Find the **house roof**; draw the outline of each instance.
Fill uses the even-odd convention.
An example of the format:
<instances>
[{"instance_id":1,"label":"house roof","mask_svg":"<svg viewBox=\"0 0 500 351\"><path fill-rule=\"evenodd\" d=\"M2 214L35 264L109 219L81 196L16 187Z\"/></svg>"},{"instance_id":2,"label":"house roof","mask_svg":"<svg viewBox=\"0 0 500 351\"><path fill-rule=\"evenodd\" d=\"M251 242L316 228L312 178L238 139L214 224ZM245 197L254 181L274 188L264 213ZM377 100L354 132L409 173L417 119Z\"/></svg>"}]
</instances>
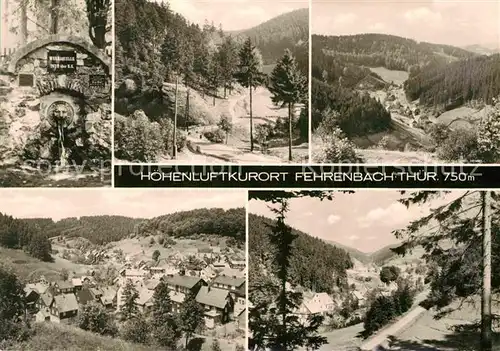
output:
<instances>
[{"instance_id":1,"label":"house roof","mask_svg":"<svg viewBox=\"0 0 500 351\"><path fill-rule=\"evenodd\" d=\"M103 291L99 288L91 288L89 289L91 294L95 297L99 297L103 295Z\"/></svg>"},{"instance_id":2,"label":"house roof","mask_svg":"<svg viewBox=\"0 0 500 351\"><path fill-rule=\"evenodd\" d=\"M218 307L216 308L222 309L226 306L229 293L227 290L216 288L203 286L199 291L196 297L196 302L213 307Z\"/></svg>"},{"instance_id":3,"label":"house roof","mask_svg":"<svg viewBox=\"0 0 500 351\"><path fill-rule=\"evenodd\" d=\"M128 276L144 276L148 273L144 270L140 269L129 269L125 270L125 275Z\"/></svg>"},{"instance_id":4,"label":"house roof","mask_svg":"<svg viewBox=\"0 0 500 351\"><path fill-rule=\"evenodd\" d=\"M77 302L81 304L86 304L94 300L94 298L89 289L84 288L76 292Z\"/></svg>"},{"instance_id":5,"label":"house roof","mask_svg":"<svg viewBox=\"0 0 500 351\"><path fill-rule=\"evenodd\" d=\"M161 280L156 279L152 279L145 282L145 284L146 288L150 290L155 290L158 285L159 285L160 281Z\"/></svg>"},{"instance_id":6,"label":"house roof","mask_svg":"<svg viewBox=\"0 0 500 351\"><path fill-rule=\"evenodd\" d=\"M238 287L242 286L245 283L246 279L241 277L236 277L236 278L228 276L223 275L219 275L214 279L214 283L218 283L220 284Z\"/></svg>"},{"instance_id":7,"label":"house roof","mask_svg":"<svg viewBox=\"0 0 500 351\"><path fill-rule=\"evenodd\" d=\"M314 300L316 300L321 303L326 305L327 304L332 304L334 303L331 297L327 293L323 292L321 293L316 293L313 297Z\"/></svg>"},{"instance_id":8,"label":"house roof","mask_svg":"<svg viewBox=\"0 0 500 351\"><path fill-rule=\"evenodd\" d=\"M74 294L70 293L72 294L65 294L57 295L54 297L55 303L60 313L61 312L66 312L71 311L78 310L78 303Z\"/></svg>"},{"instance_id":9,"label":"house roof","mask_svg":"<svg viewBox=\"0 0 500 351\"><path fill-rule=\"evenodd\" d=\"M179 303L179 304L184 302L185 298L185 294L180 292L170 291L169 293L170 299L174 302Z\"/></svg>"},{"instance_id":10,"label":"house roof","mask_svg":"<svg viewBox=\"0 0 500 351\"><path fill-rule=\"evenodd\" d=\"M110 286L108 286L102 289L102 291L103 293L101 297L101 302L106 305L111 304L116 296L117 294L117 290L114 288Z\"/></svg>"},{"instance_id":11,"label":"house roof","mask_svg":"<svg viewBox=\"0 0 500 351\"><path fill-rule=\"evenodd\" d=\"M72 282L70 281L59 280L54 282L54 286L56 283L57 285L60 289L72 289L74 286Z\"/></svg>"},{"instance_id":12,"label":"house roof","mask_svg":"<svg viewBox=\"0 0 500 351\"><path fill-rule=\"evenodd\" d=\"M82 286L82 279L80 278L73 278L71 281L74 286Z\"/></svg>"},{"instance_id":13,"label":"house roof","mask_svg":"<svg viewBox=\"0 0 500 351\"><path fill-rule=\"evenodd\" d=\"M198 277L188 276L184 275L184 276L179 275L175 275L172 277L166 279L167 283L172 285L185 287L186 288L191 289L202 279Z\"/></svg>"},{"instance_id":14,"label":"house roof","mask_svg":"<svg viewBox=\"0 0 500 351\"><path fill-rule=\"evenodd\" d=\"M54 297L50 291L48 290L40 296L40 298L47 307L50 307L52 302L53 302L54 298Z\"/></svg>"},{"instance_id":15,"label":"house roof","mask_svg":"<svg viewBox=\"0 0 500 351\"><path fill-rule=\"evenodd\" d=\"M49 285L39 282L37 283L31 283L27 284L25 290L26 292L26 289L33 290L40 294L42 294L46 292L49 287Z\"/></svg>"},{"instance_id":16,"label":"house roof","mask_svg":"<svg viewBox=\"0 0 500 351\"><path fill-rule=\"evenodd\" d=\"M152 300L154 293L154 291L146 288L139 290L139 296L136 301L136 304L140 305L144 305L153 301L149 301Z\"/></svg>"}]
</instances>

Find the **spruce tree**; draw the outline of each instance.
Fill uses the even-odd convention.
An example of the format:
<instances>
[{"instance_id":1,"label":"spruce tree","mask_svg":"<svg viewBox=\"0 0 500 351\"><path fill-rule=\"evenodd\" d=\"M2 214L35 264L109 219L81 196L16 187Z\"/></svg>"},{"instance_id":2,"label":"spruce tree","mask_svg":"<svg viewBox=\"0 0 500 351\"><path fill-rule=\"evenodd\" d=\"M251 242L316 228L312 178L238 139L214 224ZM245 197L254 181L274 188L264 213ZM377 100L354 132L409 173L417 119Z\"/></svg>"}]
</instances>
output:
<instances>
[{"instance_id":1,"label":"spruce tree","mask_svg":"<svg viewBox=\"0 0 500 351\"><path fill-rule=\"evenodd\" d=\"M136 304L136 300L137 300L139 296L138 292L133 283L129 278L125 285L123 292L124 303L121 307L121 312L124 320L130 320L138 314L138 308Z\"/></svg>"},{"instance_id":2,"label":"spruce tree","mask_svg":"<svg viewBox=\"0 0 500 351\"><path fill-rule=\"evenodd\" d=\"M239 63L237 71L235 75L236 80L243 86L249 89L249 93L250 99L249 103L250 121L250 150L252 153L254 148L253 137L253 128L252 93L254 88L264 83L264 75L262 72L262 57L259 51L252 43L250 38L248 38L243 45L239 53Z\"/></svg>"},{"instance_id":3,"label":"spruce tree","mask_svg":"<svg viewBox=\"0 0 500 351\"><path fill-rule=\"evenodd\" d=\"M181 306L181 311L179 316L181 329L185 336L185 345L187 349L189 341L193 335L196 331L204 326L204 310L202 306L196 301L196 294L190 293L185 296L185 299Z\"/></svg>"},{"instance_id":4,"label":"spruce tree","mask_svg":"<svg viewBox=\"0 0 500 351\"><path fill-rule=\"evenodd\" d=\"M164 347L170 347L174 348L181 336L180 330L172 313L172 305L167 284L163 281L161 281L156 288L153 297L153 305L152 322L153 334L157 342Z\"/></svg>"},{"instance_id":5,"label":"spruce tree","mask_svg":"<svg viewBox=\"0 0 500 351\"><path fill-rule=\"evenodd\" d=\"M273 103L282 107L288 107L289 137L289 161L293 161L292 154L293 124L293 114L294 106L298 103L304 102L307 98L307 82L306 78L299 69L296 61L288 48L271 73L269 89L273 95L272 98Z\"/></svg>"}]
</instances>

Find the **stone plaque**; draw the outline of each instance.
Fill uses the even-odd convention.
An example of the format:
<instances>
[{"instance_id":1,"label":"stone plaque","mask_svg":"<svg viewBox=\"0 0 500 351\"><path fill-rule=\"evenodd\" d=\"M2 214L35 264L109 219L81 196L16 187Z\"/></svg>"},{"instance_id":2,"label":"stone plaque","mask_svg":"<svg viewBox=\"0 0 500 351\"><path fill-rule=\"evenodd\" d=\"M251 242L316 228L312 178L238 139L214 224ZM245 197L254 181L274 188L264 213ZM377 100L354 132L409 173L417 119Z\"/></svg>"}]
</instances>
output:
<instances>
[{"instance_id":1,"label":"stone plaque","mask_svg":"<svg viewBox=\"0 0 500 351\"><path fill-rule=\"evenodd\" d=\"M106 75L90 75L89 78L89 86L90 88L99 89L103 89L106 87L107 77Z\"/></svg>"},{"instance_id":2,"label":"stone plaque","mask_svg":"<svg viewBox=\"0 0 500 351\"><path fill-rule=\"evenodd\" d=\"M22 73L18 75L18 83L20 87L33 87L34 85L34 75L32 74L22 74Z\"/></svg>"},{"instance_id":3,"label":"stone plaque","mask_svg":"<svg viewBox=\"0 0 500 351\"><path fill-rule=\"evenodd\" d=\"M48 71L54 73L70 73L76 70L77 59L75 51L63 50L49 50L47 60L48 65L47 66Z\"/></svg>"}]
</instances>

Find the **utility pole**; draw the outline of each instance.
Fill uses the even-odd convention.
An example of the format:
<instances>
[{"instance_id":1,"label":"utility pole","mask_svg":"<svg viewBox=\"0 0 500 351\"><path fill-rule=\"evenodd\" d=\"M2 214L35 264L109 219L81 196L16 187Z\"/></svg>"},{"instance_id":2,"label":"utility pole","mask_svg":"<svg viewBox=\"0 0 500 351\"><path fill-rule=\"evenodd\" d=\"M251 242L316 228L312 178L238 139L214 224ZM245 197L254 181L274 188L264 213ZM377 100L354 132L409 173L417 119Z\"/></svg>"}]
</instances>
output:
<instances>
[{"instance_id":1,"label":"utility pole","mask_svg":"<svg viewBox=\"0 0 500 351\"><path fill-rule=\"evenodd\" d=\"M174 112L174 117L173 138L173 143L172 158L176 160L177 154L177 145L176 141L177 125L178 104L178 84L179 80L178 75L176 75L175 94L175 100L174 105L175 103Z\"/></svg>"},{"instance_id":2,"label":"utility pole","mask_svg":"<svg viewBox=\"0 0 500 351\"><path fill-rule=\"evenodd\" d=\"M483 209L483 240L482 244L483 266L483 281L482 292L481 315L481 351L492 351L492 328L491 305L491 202L491 195L490 191L482 191Z\"/></svg>"},{"instance_id":3,"label":"utility pole","mask_svg":"<svg viewBox=\"0 0 500 351\"><path fill-rule=\"evenodd\" d=\"M187 89L186 101L185 114L185 120L186 132L189 132L189 106L190 90L188 86Z\"/></svg>"},{"instance_id":4,"label":"utility pole","mask_svg":"<svg viewBox=\"0 0 500 351\"><path fill-rule=\"evenodd\" d=\"M289 102L288 105L289 123L289 141L288 145L289 151L289 160L290 162L293 160L292 155L292 134L293 130L292 125L293 113L292 109L293 107L292 103Z\"/></svg>"},{"instance_id":5,"label":"utility pole","mask_svg":"<svg viewBox=\"0 0 500 351\"><path fill-rule=\"evenodd\" d=\"M249 88L250 96L249 94L250 106L250 152L253 152L254 148L253 137L253 122L252 99L253 99L252 95L253 83L251 78L249 78Z\"/></svg>"}]
</instances>

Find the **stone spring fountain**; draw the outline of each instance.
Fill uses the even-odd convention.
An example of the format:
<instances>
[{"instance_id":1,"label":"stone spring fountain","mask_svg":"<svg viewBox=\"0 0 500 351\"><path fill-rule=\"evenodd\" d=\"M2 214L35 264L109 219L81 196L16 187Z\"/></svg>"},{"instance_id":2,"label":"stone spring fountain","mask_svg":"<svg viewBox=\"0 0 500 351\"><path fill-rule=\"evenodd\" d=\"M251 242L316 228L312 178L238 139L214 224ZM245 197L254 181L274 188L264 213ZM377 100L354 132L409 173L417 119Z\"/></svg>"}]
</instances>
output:
<instances>
[{"instance_id":1,"label":"stone spring fountain","mask_svg":"<svg viewBox=\"0 0 500 351\"><path fill-rule=\"evenodd\" d=\"M48 162L64 168L68 164L83 165L81 164L105 162L111 158L111 78L109 68L109 56L82 38L53 35L47 38L32 42L16 51L9 61L7 78L10 87L0 102L0 111L4 120L9 127L9 141L7 146L2 145L22 161Z\"/></svg>"}]
</instances>

